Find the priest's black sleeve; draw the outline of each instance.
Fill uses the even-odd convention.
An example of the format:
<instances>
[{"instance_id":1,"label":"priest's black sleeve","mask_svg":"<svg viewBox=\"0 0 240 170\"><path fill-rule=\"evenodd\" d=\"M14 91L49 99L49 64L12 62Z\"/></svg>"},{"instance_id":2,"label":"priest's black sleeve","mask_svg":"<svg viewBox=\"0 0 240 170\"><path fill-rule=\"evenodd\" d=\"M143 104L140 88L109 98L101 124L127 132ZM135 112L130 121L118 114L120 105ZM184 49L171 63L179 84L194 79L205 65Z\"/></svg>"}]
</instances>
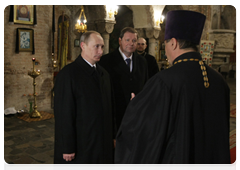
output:
<instances>
[{"instance_id":1,"label":"priest's black sleeve","mask_svg":"<svg viewBox=\"0 0 240 170\"><path fill-rule=\"evenodd\" d=\"M155 76L149 80L142 91L129 103L116 138L117 140L115 154L115 164L154 163L158 163L164 153L167 146L165 141L169 140L168 137L169 132L168 131L169 127L167 126L171 125L170 120L171 114L170 112L171 94L168 88L162 80L157 76Z\"/></svg>"}]
</instances>

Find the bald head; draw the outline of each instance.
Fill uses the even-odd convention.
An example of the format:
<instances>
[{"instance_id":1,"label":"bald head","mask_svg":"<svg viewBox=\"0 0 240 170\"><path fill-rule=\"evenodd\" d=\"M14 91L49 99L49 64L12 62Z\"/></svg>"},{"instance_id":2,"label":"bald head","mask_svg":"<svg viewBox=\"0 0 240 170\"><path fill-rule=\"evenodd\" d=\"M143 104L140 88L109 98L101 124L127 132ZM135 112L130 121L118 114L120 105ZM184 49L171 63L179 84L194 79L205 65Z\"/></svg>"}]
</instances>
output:
<instances>
[{"instance_id":1,"label":"bald head","mask_svg":"<svg viewBox=\"0 0 240 170\"><path fill-rule=\"evenodd\" d=\"M145 50L147 46L146 44L146 40L143 38L139 38L137 41L137 49L138 53L143 53Z\"/></svg>"}]
</instances>

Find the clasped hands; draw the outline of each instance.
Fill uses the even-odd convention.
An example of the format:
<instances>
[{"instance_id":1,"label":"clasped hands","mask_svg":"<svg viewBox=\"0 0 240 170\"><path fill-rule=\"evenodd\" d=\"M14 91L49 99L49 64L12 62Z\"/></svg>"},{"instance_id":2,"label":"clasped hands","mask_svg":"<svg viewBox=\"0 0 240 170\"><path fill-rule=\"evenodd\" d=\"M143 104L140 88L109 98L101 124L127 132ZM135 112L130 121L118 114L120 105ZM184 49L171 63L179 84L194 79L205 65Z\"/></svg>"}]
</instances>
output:
<instances>
[{"instance_id":1,"label":"clasped hands","mask_svg":"<svg viewBox=\"0 0 240 170\"><path fill-rule=\"evenodd\" d=\"M75 153L70 153L72 154L63 154L63 159L66 161L72 161L75 157Z\"/></svg>"}]
</instances>

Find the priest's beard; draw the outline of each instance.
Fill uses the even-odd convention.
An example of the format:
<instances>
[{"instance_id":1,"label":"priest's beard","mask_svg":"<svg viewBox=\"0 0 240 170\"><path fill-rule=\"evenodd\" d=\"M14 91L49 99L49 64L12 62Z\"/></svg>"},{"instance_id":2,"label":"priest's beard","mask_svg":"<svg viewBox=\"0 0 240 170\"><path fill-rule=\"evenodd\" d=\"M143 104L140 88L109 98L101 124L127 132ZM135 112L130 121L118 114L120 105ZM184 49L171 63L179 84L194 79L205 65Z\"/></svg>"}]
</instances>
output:
<instances>
[{"instance_id":1,"label":"priest's beard","mask_svg":"<svg viewBox=\"0 0 240 170\"><path fill-rule=\"evenodd\" d=\"M146 51L139 51L137 50L138 53L141 54L145 52Z\"/></svg>"}]
</instances>

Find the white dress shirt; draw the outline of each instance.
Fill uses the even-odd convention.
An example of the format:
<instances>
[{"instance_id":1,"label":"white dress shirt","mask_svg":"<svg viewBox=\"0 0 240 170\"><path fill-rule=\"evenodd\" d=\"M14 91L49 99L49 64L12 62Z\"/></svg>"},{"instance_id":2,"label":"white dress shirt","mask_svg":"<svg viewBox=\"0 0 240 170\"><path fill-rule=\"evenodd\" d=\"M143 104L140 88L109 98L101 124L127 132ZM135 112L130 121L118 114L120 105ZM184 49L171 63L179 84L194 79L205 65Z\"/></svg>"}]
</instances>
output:
<instances>
[{"instance_id":1,"label":"white dress shirt","mask_svg":"<svg viewBox=\"0 0 240 170\"><path fill-rule=\"evenodd\" d=\"M96 64L93 65L89 62L83 58L90 66L96 68Z\"/></svg>"},{"instance_id":2,"label":"white dress shirt","mask_svg":"<svg viewBox=\"0 0 240 170\"><path fill-rule=\"evenodd\" d=\"M124 53L123 53L120 48L119 46L119 51L123 58L123 59L127 65L126 59L129 58L131 59L130 66L130 72L132 72L132 66L133 68L132 59L133 54L132 53L130 57L126 57Z\"/></svg>"}]
</instances>

